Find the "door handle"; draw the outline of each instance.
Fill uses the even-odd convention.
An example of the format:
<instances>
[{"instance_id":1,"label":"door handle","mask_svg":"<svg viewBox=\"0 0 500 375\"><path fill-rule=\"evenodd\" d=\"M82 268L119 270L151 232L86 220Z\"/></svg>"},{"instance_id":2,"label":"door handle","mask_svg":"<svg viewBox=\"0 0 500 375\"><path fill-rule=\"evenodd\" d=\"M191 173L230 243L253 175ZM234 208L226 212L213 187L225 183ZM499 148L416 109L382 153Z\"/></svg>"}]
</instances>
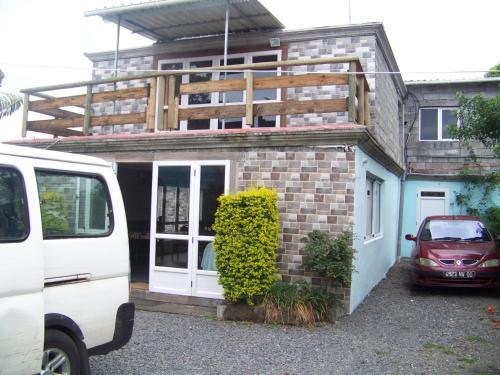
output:
<instances>
[{"instance_id":1,"label":"door handle","mask_svg":"<svg viewBox=\"0 0 500 375\"><path fill-rule=\"evenodd\" d=\"M51 285L58 284L62 284L76 282L86 281L90 281L91 277L91 273L82 273L84 274L67 275L63 276L59 276L47 278L44 279L44 283L46 286Z\"/></svg>"}]
</instances>

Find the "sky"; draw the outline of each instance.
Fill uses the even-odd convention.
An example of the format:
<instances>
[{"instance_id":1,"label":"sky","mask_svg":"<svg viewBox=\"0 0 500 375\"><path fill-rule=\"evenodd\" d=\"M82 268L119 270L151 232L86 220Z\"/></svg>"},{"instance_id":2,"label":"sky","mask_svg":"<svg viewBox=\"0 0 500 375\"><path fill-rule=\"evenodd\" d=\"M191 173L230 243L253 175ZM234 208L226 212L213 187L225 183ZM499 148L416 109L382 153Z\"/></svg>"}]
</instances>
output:
<instances>
[{"instance_id":1,"label":"sky","mask_svg":"<svg viewBox=\"0 0 500 375\"><path fill-rule=\"evenodd\" d=\"M463 73L473 71L485 71L500 62L499 26L500 0L351 0L351 23L382 22L404 79L454 79L482 77L484 73ZM116 24L102 22L101 17L84 17L84 11L132 2L128 0L0 0L0 67L6 75L0 91L15 92L25 88L86 80L92 77L91 64L83 53L114 50L116 41ZM289 30L323 26L344 25L349 24L349 0L260 0ZM22 111L18 110L14 115L0 120L0 141L20 138ZM119 48L129 48L151 45L152 41L122 29Z\"/></svg>"}]
</instances>

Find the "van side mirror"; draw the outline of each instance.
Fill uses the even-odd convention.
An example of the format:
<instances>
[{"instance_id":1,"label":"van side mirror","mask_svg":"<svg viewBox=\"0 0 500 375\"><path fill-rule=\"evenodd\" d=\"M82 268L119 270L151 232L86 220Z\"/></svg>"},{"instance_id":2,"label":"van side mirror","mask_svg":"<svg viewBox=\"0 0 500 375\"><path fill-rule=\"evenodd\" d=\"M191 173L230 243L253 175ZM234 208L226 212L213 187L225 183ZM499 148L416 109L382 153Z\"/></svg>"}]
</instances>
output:
<instances>
[{"instance_id":1,"label":"van side mirror","mask_svg":"<svg viewBox=\"0 0 500 375\"><path fill-rule=\"evenodd\" d=\"M415 241L416 243L416 237L411 234L406 234L405 237L406 240L411 241Z\"/></svg>"}]
</instances>

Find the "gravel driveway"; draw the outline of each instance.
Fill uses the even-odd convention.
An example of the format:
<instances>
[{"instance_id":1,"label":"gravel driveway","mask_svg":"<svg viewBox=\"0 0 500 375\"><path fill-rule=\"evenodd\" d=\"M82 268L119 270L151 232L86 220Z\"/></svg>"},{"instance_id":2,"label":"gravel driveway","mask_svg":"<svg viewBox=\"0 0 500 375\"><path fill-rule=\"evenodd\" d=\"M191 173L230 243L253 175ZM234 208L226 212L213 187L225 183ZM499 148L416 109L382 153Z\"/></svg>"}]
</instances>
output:
<instances>
[{"instance_id":1,"label":"gravel driveway","mask_svg":"<svg viewBox=\"0 0 500 375\"><path fill-rule=\"evenodd\" d=\"M388 275L353 314L342 319L338 323L309 329L302 328L228 322L188 316L137 311L133 337L124 349L106 355L90 358L93 375L130 374L477 374L500 374L500 330L493 327L492 319L500 320L500 312L490 313L486 309L491 304L500 311L500 295L498 291L446 290L441 289L414 293L408 289L408 263L403 262L392 268Z\"/></svg>"}]
</instances>

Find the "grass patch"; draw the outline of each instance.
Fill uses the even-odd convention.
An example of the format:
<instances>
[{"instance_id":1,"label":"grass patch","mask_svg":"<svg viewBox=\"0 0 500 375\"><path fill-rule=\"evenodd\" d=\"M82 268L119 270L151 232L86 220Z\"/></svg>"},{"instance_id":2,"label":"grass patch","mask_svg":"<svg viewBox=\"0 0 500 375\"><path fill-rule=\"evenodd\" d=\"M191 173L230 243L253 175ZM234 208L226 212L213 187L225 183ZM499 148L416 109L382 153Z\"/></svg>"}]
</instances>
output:
<instances>
[{"instance_id":1,"label":"grass patch","mask_svg":"<svg viewBox=\"0 0 500 375\"><path fill-rule=\"evenodd\" d=\"M454 355L455 354L452 349L444 345L428 342L423 344L423 348L425 349L432 350L438 350L440 351L444 354L450 355Z\"/></svg>"},{"instance_id":2,"label":"grass patch","mask_svg":"<svg viewBox=\"0 0 500 375\"><path fill-rule=\"evenodd\" d=\"M468 364L472 364L476 362L477 360L473 358L463 357L456 359L460 362L466 363Z\"/></svg>"},{"instance_id":3,"label":"grass patch","mask_svg":"<svg viewBox=\"0 0 500 375\"><path fill-rule=\"evenodd\" d=\"M473 336L466 336L465 339L470 342L486 342L486 340L482 337L475 335L471 335Z\"/></svg>"},{"instance_id":4,"label":"grass patch","mask_svg":"<svg viewBox=\"0 0 500 375\"><path fill-rule=\"evenodd\" d=\"M299 282L291 284L282 282L275 282L264 298L263 304L266 314L266 322L278 324L287 324L310 327L319 322L327 320L329 311L333 304L332 296L322 289L314 288L306 282Z\"/></svg>"}]
</instances>

